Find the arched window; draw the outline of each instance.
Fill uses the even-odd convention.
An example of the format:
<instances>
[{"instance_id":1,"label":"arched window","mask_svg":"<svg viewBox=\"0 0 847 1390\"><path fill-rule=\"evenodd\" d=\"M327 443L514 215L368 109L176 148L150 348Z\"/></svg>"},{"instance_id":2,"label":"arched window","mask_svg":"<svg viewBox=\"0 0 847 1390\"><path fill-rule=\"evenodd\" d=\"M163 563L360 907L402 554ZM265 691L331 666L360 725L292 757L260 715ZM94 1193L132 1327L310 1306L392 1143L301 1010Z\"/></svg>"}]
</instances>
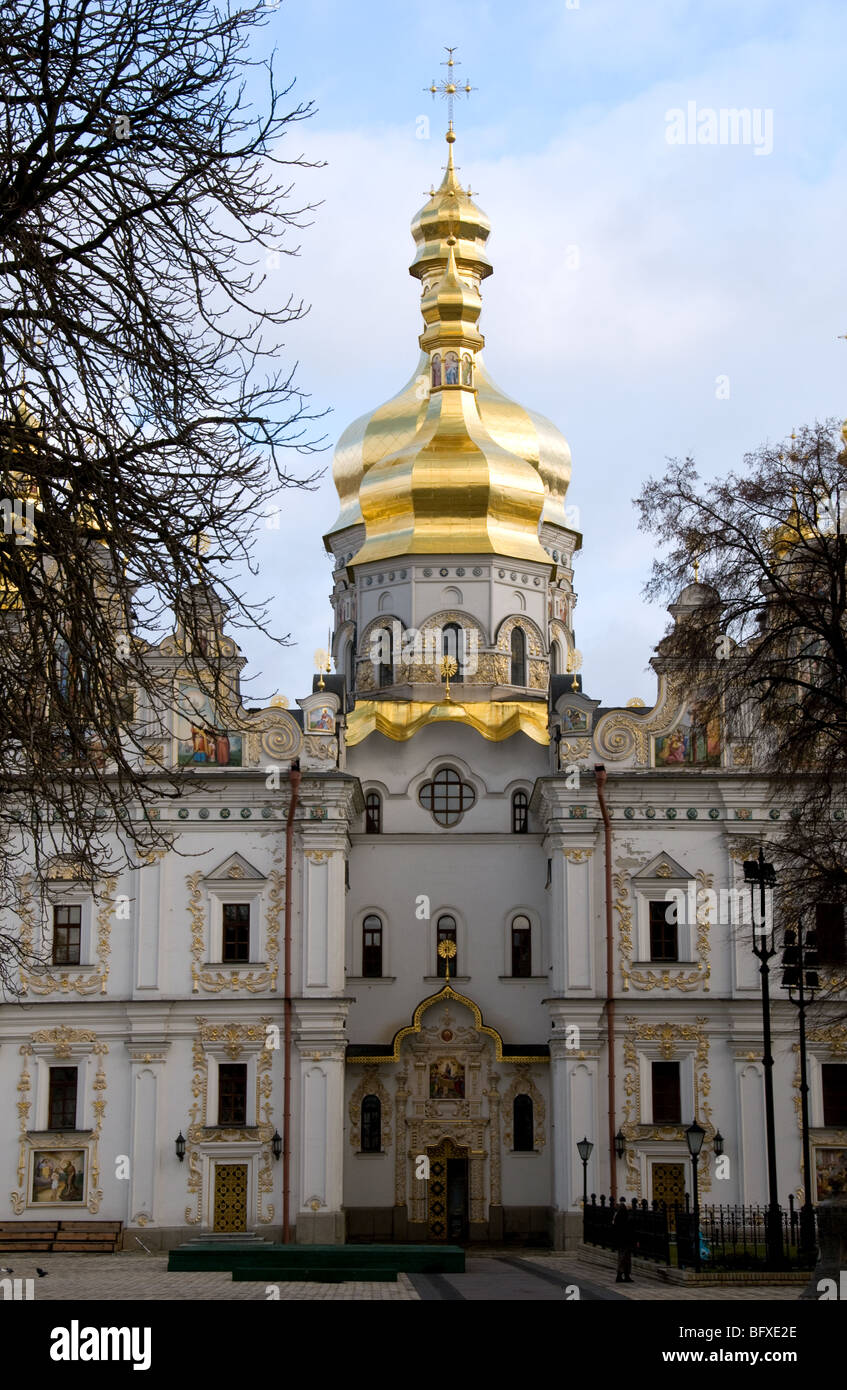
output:
<instances>
[{"instance_id":1,"label":"arched window","mask_svg":"<svg viewBox=\"0 0 847 1390\"><path fill-rule=\"evenodd\" d=\"M459 385L459 361L458 354L454 351L448 351L445 355L444 361L445 369L445 385Z\"/></svg>"},{"instance_id":2,"label":"arched window","mask_svg":"<svg viewBox=\"0 0 847 1390\"><path fill-rule=\"evenodd\" d=\"M361 1152L381 1152L381 1103L378 1096L370 1094L363 1098L361 1106Z\"/></svg>"},{"instance_id":3,"label":"arched window","mask_svg":"<svg viewBox=\"0 0 847 1390\"><path fill-rule=\"evenodd\" d=\"M431 384L433 388L440 388L442 384L442 365L440 353L435 353L432 358L431 365Z\"/></svg>"},{"instance_id":4,"label":"arched window","mask_svg":"<svg viewBox=\"0 0 847 1390\"><path fill-rule=\"evenodd\" d=\"M534 1128L533 1105L531 1096L527 1094L520 1094L515 1097L513 1104L513 1145L514 1151L523 1152L534 1152Z\"/></svg>"},{"instance_id":5,"label":"arched window","mask_svg":"<svg viewBox=\"0 0 847 1390\"><path fill-rule=\"evenodd\" d=\"M379 688L382 689L389 687L394 684L394 674L392 662L381 660L379 664L379 671L378 676L379 684Z\"/></svg>"},{"instance_id":6,"label":"arched window","mask_svg":"<svg viewBox=\"0 0 847 1390\"><path fill-rule=\"evenodd\" d=\"M529 919L524 915L518 915L513 919L511 929L511 972L513 977L524 978L531 978L531 925Z\"/></svg>"},{"instance_id":7,"label":"arched window","mask_svg":"<svg viewBox=\"0 0 847 1390\"><path fill-rule=\"evenodd\" d=\"M380 834L382 830L382 800L380 794L375 791L370 791L366 794L365 803L365 834Z\"/></svg>"},{"instance_id":8,"label":"arched window","mask_svg":"<svg viewBox=\"0 0 847 1390\"><path fill-rule=\"evenodd\" d=\"M528 832L528 797L526 791L518 790L512 796L512 833L522 834Z\"/></svg>"},{"instance_id":9,"label":"arched window","mask_svg":"<svg viewBox=\"0 0 847 1390\"><path fill-rule=\"evenodd\" d=\"M442 656L450 656L456 661L458 669L450 679L460 680L464 661L464 633L461 625L452 622L445 625L442 631ZM446 675L442 673L442 682L446 681Z\"/></svg>"},{"instance_id":10,"label":"arched window","mask_svg":"<svg viewBox=\"0 0 847 1390\"><path fill-rule=\"evenodd\" d=\"M383 973L382 959L383 945L383 928L381 918L374 914L369 914L363 919L362 974L363 978L381 978Z\"/></svg>"},{"instance_id":11,"label":"arched window","mask_svg":"<svg viewBox=\"0 0 847 1390\"><path fill-rule=\"evenodd\" d=\"M355 646L352 637L346 646L345 661L345 668L348 691L352 692L355 687Z\"/></svg>"},{"instance_id":12,"label":"arched window","mask_svg":"<svg viewBox=\"0 0 847 1390\"><path fill-rule=\"evenodd\" d=\"M464 812L474 805L476 797L474 788L462 780L458 772L451 768L441 768L435 774L432 780L425 783L420 787L419 798L422 806L430 812L437 823L445 827L450 827L458 823Z\"/></svg>"},{"instance_id":13,"label":"arched window","mask_svg":"<svg viewBox=\"0 0 847 1390\"><path fill-rule=\"evenodd\" d=\"M457 926L455 917L446 913L439 918L437 924L437 947L443 941L451 941L457 944ZM437 975L441 977L446 976L446 960L441 955L437 955ZM451 979L458 974L458 955L450 957L450 973Z\"/></svg>"},{"instance_id":14,"label":"arched window","mask_svg":"<svg viewBox=\"0 0 847 1390\"><path fill-rule=\"evenodd\" d=\"M462 376L462 385L472 387L473 383L473 362L469 354L464 354L462 358L461 374Z\"/></svg>"},{"instance_id":15,"label":"arched window","mask_svg":"<svg viewBox=\"0 0 847 1390\"><path fill-rule=\"evenodd\" d=\"M560 674L560 663L558 643L552 642L550 648L550 673L551 677Z\"/></svg>"},{"instance_id":16,"label":"arched window","mask_svg":"<svg viewBox=\"0 0 847 1390\"><path fill-rule=\"evenodd\" d=\"M516 626L512 631L511 638L511 684L517 686L526 686L526 640L524 632L520 627Z\"/></svg>"}]
</instances>

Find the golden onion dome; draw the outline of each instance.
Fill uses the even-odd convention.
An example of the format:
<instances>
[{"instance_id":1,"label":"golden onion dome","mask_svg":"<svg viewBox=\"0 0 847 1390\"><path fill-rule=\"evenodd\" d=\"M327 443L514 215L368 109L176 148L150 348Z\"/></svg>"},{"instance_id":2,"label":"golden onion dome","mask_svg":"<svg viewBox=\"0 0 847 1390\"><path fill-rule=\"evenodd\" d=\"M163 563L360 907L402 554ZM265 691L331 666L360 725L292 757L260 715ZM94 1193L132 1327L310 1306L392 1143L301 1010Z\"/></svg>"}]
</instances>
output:
<instances>
[{"instance_id":1,"label":"golden onion dome","mask_svg":"<svg viewBox=\"0 0 847 1390\"><path fill-rule=\"evenodd\" d=\"M482 355L484 340L477 326L481 311L479 285L493 269L484 250L491 224L456 180L450 130L448 163L443 183L412 222L417 251L409 273L422 281L421 309L425 326L419 340L422 351L412 376L394 398L353 422L341 436L334 456L333 473L341 510L326 539L353 526L365 523L366 539L352 563L416 552L492 552L523 559L549 560L537 537L541 521L567 526L564 503L571 472L571 452L565 439L548 419L508 398L489 377Z\"/></svg>"},{"instance_id":2,"label":"golden onion dome","mask_svg":"<svg viewBox=\"0 0 847 1390\"><path fill-rule=\"evenodd\" d=\"M487 217L473 202L470 192L461 188L454 167L452 146L455 138L452 131L448 131L448 161L444 178L438 189L432 191L429 200L413 219L411 229L417 250L409 273L426 283L430 276L443 272L447 257L447 239L452 236L456 243L456 261L461 273L472 275L478 282L492 273L493 268L484 249L492 228Z\"/></svg>"}]
</instances>

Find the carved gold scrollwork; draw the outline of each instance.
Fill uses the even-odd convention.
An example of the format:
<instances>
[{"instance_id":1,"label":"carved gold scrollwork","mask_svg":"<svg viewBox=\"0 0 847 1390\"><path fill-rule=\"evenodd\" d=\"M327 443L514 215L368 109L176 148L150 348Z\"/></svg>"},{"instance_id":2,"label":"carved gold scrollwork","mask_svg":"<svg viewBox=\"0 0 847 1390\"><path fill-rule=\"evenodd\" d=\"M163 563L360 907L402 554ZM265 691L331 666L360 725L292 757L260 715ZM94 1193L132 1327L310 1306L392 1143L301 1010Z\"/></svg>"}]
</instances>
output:
<instances>
[{"instance_id":1,"label":"carved gold scrollwork","mask_svg":"<svg viewBox=\"0 0 847 1390\"><path fill-rule=\"evenodd\" d=\"M202 1146L222 1142L262 1145L257 1185L257 1221L262 1224L271 1224L275 1214L273 1204L265 1208L264 1199L273 1188L272 1141L274 1128L272 1122L272 1052L266 1045L271 1017L263 1017L256 1023L235 1023L209 1024L206 1018L198 1016L195 1020L199 1031L192 1044L193 1070L191 1089L194 1103L190 1106L186 1150L188 1165L187 1189L191 1200L184 1213L187 1224L201 1224L203 1203L203 1173ZM256 1125L211 1131L207 1129L208 1070L207 1043L222 1044L227 1056L237 1060L246 1046L257 1052L255 1105Z\"/></svg>"},{"instance_id":2,"label":"carved gold scrollwork","mask_svg":"<svg viewBox=\"0 0 847 1390\"><path fill-rule=\"evenodd\" d=\"M634 756L635 765L650 766L650 737L670 732L685 710L685 687L680 678L662 673L659 677L659 685L656 706L643 716L636 715L633 710L611 710L599 719L594 730L595 747L600 754L611 761L620 761Z\"/></svg>"}]
</instances>

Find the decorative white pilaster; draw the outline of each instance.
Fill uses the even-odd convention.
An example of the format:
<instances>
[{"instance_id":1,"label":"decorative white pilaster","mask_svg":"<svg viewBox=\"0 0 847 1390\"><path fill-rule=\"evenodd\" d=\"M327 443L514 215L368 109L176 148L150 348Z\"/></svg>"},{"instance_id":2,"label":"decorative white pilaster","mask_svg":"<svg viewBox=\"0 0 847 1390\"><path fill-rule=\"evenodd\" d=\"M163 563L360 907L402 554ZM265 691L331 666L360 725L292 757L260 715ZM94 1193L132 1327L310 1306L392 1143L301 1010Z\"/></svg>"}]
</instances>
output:
<instances>
[{"instance_id":1,"label":"decorative white pilaster","mask_svg":"<svg viewBox=\"0 0 847 1390\"><path fill-rule=\"evenodd\" d=\"M162 866L160 854L156 853L145 863L138 864L133 871L131 881L131 891L134 898L134 915L131 925L134 936L134 995L156 993L162 989L161 972L161 958L159 946L160 930L160 906Z\"/></svg>"},{"instance_id":2,"label":"decorative white pilaster","mask_svg":"<svg viewBox=\"0 0 847 1390\"><path fill-rule=\"evenodd\" d=\"M118 1155L118 1162L125 1158L128 1162L127 1226L145 1226L156 1222L159 1136L159 1097L166 1055L170 1044L161 1042L126 1044L130 1062L130 1149L128 1155ZM122 1181L122 1170L119 1166L116 1177Z\"/></svg>"},{"instance_id":3,"label":"decorative white pilaster","mask_svg":"<svg viewBox=\"0 0 847 1390\"><path fill-rule=\"evenodd\" d=\"M341 1243L344 1239L343 1190L343 1155L345 1054L347 1001L295 1000L295 1038L299 1064L299 1143L296 1155L296 1175L292 1184L296 1197L296 1232L299 1243Z\"/></svg>"}]
</instances>

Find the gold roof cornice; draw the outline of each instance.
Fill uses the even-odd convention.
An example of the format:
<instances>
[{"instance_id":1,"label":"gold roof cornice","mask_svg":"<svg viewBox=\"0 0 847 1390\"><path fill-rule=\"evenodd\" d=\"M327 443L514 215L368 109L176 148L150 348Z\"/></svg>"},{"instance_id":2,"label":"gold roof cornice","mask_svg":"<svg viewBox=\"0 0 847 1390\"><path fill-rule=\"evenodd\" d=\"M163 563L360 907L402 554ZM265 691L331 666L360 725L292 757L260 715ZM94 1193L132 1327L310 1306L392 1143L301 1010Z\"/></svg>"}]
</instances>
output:
<instances>
[{"instance_id":1,"label":"gold roof cornice","mask_svg":"<svg viewBox=\"0 0 847 1390\"><path fill-rule=\"evenodd\" d=\"M513 1064L544 1063L549 1062L549 1056L534 1055L504 1056L502 1037L496 1029L484 1024L481 1010L473 1000L459 993L448 983L439 991L420 1002L414 1011L412 1023L400 1029L394 1036L391 1055L379 1056L368 1054L346 1056L347 1063L376 1065L387 1063L396 1063L399 1059L400 1047L405 1038L422 1031L421 1021L424 1013L434 1004L451 999L467 1007L473 1016L475 1030L492 1038L495 1046L495 1061Z\"/></svg>"},{"instance_id":2,"label":"gold roof cornice","mask_svg":"<svg viewBox=\"0 0 847 1390\"><path fill-rule=\"evenodd\" d=\"M409 701L380 700L376 701L359 701L347 717L346 743L348 747L357 745L375 731L395 741L407 741L426 725L441 721L467 724L489 741L500 742L520 732L544 746L549 745L548 713L546 703L525 701L481 702L443 702L438 704Z\"/></svg>"}]
</instances>

